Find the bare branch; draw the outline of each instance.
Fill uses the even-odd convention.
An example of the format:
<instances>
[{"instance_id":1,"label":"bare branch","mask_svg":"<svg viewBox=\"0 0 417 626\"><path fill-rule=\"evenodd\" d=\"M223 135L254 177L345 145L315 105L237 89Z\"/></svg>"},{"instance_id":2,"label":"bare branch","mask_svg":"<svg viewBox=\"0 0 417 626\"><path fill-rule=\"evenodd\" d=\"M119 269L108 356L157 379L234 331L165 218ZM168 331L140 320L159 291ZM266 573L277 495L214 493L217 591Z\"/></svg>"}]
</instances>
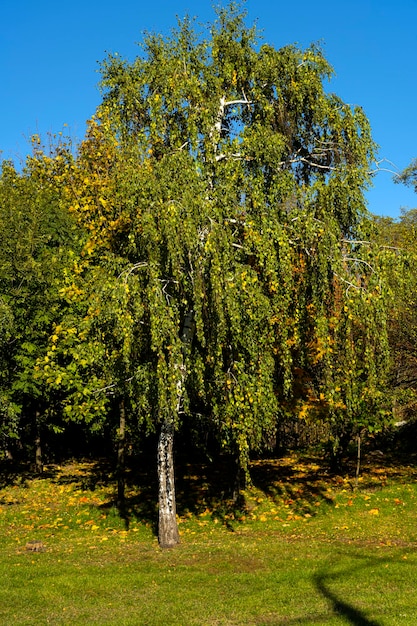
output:
<instances>
[{"instance_id":1,"label":"bare branch","mask_svg":"<svg viewBox=\"0 0 417 626\"><path fill-rule=\"evenodd\" d=\"M342 277L335 272L333 272L333 275L339 279L339 280L348 285L348 287L347 292L350 287L351 287L358 290L365 290L365 288L364 287L360 285L356 285L353 283Z\"/></svg>"},{"instance_id":2,"label":"bare branch","mask_svg":"<svg viewBox=\"0 0 417 626\"><path fill-rule=\"evenodd\" d=\"M227 155L223 153L215 156L216 163L217 162L228 158L241 159L246 158L245 156L240 153L233 153L229 155Z\"/></svg>"},{"instance_id":3,"label":"bare branch","mask_svg":"<svg viewBox=\"0 0 417 626\"><path fill-rule=\"evenodd\" d=\"M360 263L366 266L367 266L374 274L375 270L368 262L364 260L359 258L349 257L344 257L344 260L347 261L352 261L358 263Z\"/></svg>"},{"instance_id":4,"label":"bare branch","mask_svg":"<svg viewBox=\"0 0 417 626\"><path fill-rule=\"evenodd\" d=\"M312 167L329 171L334 171L338 168L333 166L327 165L322 165L320 164L305 158L306 157L296 157L296 158L285 160L287 161L282 161L278 163L279 168L280 166L288 165L300 163L304 163Z\"/></svg>"},{"instance_id":5,"label":"bare branch","mask_svg":"<svg viewBox=\"0 0 417 626\"><path fill-rule=\"evenodd\" d=\"M400 174L399 175L399 170L397 166L392 162L389 160L385 158L384 158L374 162L376 167L375 169L368 172L370 175L375 174L379 172L387 172L393 175L398 178ZM380 167L381 162L382 163L387 163L393 167L395 169L392 169L384 167Z\"/></svg>"},{"instance_id":6,"label":"bare branch","mask_svg":"<svg viewBox=\"0 0 417 626\"><path fill-rule=\"evenodd\" d=\"M95 395L105 392L106 392L115 388L117 387L116 383L114 383L112 384L107 386L96 390L92 392Z\"/></svg>"},{"instance_id":7,"label":"bare branch","mask_svg":"<svg viewBox=\"0 0 417 626\"><path fill-rule=\"evenodd\" d=\"M337 167L326 165L321 165L319 164L309 160L303 157L301 157L298 161L319 169L327 170L328 171L333 171L337 170Z\"/></svg>"},{"instance_id":8,"label":"bare branch","mask_svg":"<svg viewBox=\"0 0 417 626\"><path fill-rule=\"evenodd\" d=\"M364 240L360 240L342 239L343 243L346 243L352 245L371 245L371 242L369 241Z\"/></svg>"},{"instance_id":9,"label":"bare branch","mask_svg":"<svg viewBox=\"0 0 417 626\"><path fill-rule=\"evenodd\" d=\"M405 248L394 246L381 245L380 248L384 249L393 250L401 252L405 252L406 250Z\"/></svg>"},{"instance_id":10,"label":"bare branch","mask_svg":"<svg viewBox=\"0 0 417 626\"><path fill-rule=\"evenodd\" d=\"M249 105L253 104L253 101L249 101L245 96L245 99L236 100L228 101L224 102L224 107L229 106L237 105L238 104Z\"/></svg>"},{"instance_id":11,"label":"bare branch","mask_svg":"<svg viewBox=\"0 0 417 626\"><path fill-rule=\"evenodd\" d=\"M148 266L147 262L143 261L135 264L128 269L124 270L121 273L118 277L118 279L122 278L123 274L124 275L124 281L127 282L127 280L130 274L139 269L141 269Z\"/></svg>"}]
</instances>

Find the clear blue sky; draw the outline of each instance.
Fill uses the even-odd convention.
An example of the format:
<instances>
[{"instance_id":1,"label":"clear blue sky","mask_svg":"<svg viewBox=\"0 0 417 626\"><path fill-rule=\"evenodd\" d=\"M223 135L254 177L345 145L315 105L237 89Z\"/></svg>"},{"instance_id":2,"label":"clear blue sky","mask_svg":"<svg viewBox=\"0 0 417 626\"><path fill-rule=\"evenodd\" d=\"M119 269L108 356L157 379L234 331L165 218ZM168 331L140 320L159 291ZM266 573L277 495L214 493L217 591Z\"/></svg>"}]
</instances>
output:
<instances>
[{"instance_id":1,"label":"clear blue sky","mask_svg":"<svg viewBox=\"0 0 417 626\"><path fill-rule=\"evenodd\" d=\"M176 16L194 15L203 23L213 20L214 14L211 0L179 0L172 2L165 0L72 0L68 2L45 0L2 0L0 8L0 72L2 96L0 100L0 148L5 158L22 159L28 150L26 140L34 133L60 132L67 124L72 137L82 139L86 121L93 113L100 99L97 84L99 79L98 64L109 52L117 52L123 57L133 59L137 52L136 42L140 41L144 30L166 33L176 22ZM380 147L379 157L394 163L381 166L401 171L417 154L417 33L417 0L353 0L346 2L331 0L289 2L278 0L247 0L248 24L256 20L265 40L276 47L295 42L304 47L313 42L322 42L326 57L337 72L330 88L349 103L362 105L370 120L374 137ZM417 207L417 195L402 185L394 185L391 173L379 172L374 181L374 189L367 195L370 211L380 215L398 216L401 207Z\"/></svg>"}]
</instances>

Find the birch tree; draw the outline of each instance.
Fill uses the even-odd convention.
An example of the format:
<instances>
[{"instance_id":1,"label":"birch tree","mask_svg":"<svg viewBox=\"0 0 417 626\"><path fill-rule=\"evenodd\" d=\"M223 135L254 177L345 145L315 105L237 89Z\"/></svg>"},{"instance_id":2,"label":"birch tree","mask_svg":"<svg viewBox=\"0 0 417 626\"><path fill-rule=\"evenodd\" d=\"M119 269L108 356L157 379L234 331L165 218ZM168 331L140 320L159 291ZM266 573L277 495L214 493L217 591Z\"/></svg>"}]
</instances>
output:
<instances>
[{"instance_id":1,"label":"birch tree","mask_svg":"<svg viewBox=\"0 0 417 626\"><path fill-rule=\"evenodd\" d=\"M67 190L72 212L89 233L84 252L85 263L101 267L124 294L124 307L114 309L125 336L132 376L148 382L142 387L147 399L141 406L160 433L158 447L159 505L159 543L166 548L178 543L173 452L175 433L183 418L202 420L215 432L221 446L237 454L242 472L247 476L250 450L260 449L275 430L278 419L284 419L295 396L299 370L308 372L301 395L307 403L325 405L334 418L347 408L345 398L376 389L378 361L372 356L385 331L378 282L368 261L362 255L359 228L366 211L363 192L369 182L374 147L367 118L360 107L352 107L324 89L333 72L319 48L288 46L279 50L258 41L256 29L245 25L245 15L233 4L219 12L208 32L198 33L189 19L181 20L171 36L146 35L139 56L131 63L111 54L102 65L102 103L91 121ZM367 357L360 376L361 388L351 391L352 367L341 356L347 345L349 359ZM335 366L336 343L339 363Z\"/></svg>"}]
</instances>

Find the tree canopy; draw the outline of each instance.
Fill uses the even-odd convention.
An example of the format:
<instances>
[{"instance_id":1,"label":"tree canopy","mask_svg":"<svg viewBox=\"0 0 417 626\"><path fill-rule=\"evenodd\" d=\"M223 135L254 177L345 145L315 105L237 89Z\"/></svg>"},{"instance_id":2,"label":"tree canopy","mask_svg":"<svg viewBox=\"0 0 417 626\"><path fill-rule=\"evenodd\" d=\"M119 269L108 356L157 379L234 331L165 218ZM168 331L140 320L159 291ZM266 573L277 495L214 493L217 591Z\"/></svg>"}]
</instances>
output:
<instances>
[{"instance_id":1,"label":"tree canopy","mask_svg":"<svg viewBox=\"0 0 417 626\"><path fill-rule=\"evenodd\" d=\"M260 41L256 29L246 25L244 12L233 4L218 11L216 21L201 34L190 19L181 20L170 36L147 34L137 58L130 62L112 54L102 63L102 101L75 156L61 151L49 157L37 152L32 162L33 175L46 174L53 190L59 189L57 203L80 227L79 247L70 272L61 279L62 310L52 324L48 346L37 360L37 377L59 394L66 414L91 423L105 418L113 397L128 411L130 423L159 432L158 455L159 495L159 540L163 547L177 544L173 455L174 433L184 424L210 434L220 448L235 454L241 473L247 477L250 452L262 450L276 433L277 425L290 417L327 423L333 453L362 430L377 428L385 418L383 393L388 357L386 301L378 255L368 240L370 224L364 200L375 149L368 121L361 107L351 107L326 89L333 72L318 46L274 48ZM7 336L12 313L2 300L2 342Z\"/></svg>"}]
</instances>

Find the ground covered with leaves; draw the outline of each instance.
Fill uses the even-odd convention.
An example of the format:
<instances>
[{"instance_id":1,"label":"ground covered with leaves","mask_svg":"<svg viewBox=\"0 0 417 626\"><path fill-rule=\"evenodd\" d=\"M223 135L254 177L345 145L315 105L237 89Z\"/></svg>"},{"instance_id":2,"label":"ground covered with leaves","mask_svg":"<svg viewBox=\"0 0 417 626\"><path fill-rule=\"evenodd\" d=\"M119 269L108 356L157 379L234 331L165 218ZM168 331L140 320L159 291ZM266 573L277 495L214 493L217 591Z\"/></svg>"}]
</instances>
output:
<instances>
[{"instance_id":1,"label":"ground covered with leaves","mask_svg":"<svg viewBox=\"0 0 417 626\"><path fill-rule=\"evenodd\" d=\"M125 508L121 511L115 507L115 485L107 464L100 462L69 463L47 467L41 478L26 472L3 472L1 479L0 504L0 620L8 625L35 624L189 625L350 624L375 626L417 623L414 574L417 561L417 468L412 461L374 459L364 467L357 483L350 472L338 475L330 473L319 459L292 457L252 462L253 485L238 503L232 503L222 485L222 468L187 464L178 470L178 513L182 544L174 550L161 551L156 540L156 488L151 473L129 474Z\"/></svg>"}]
</instances>

